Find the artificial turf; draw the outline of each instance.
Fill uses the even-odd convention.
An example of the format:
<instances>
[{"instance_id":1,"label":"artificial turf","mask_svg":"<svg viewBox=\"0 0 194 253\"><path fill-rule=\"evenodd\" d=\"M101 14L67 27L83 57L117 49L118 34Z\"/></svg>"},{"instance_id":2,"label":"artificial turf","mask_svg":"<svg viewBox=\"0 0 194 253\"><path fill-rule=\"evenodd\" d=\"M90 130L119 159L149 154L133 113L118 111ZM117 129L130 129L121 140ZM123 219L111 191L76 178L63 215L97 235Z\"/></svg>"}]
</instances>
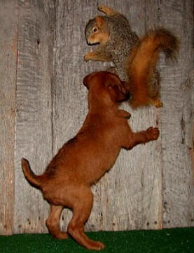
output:
<instances>
[{"instance_id":1,"label":"artificial turf","mask_svg":"<svg viewBox=\"0 0 194 253\"><path fill-rule=\"evenodd\" d=\"M102 250L98 252L107 253L194 253L194 227L192 228L178 228L174 229L154 230L132 231L106 232L92 232L86 233L90 238L94 240L102 241L107 246ZM85 249L77 244L73 239L69 238L65 240L59 240L55 239L48 234L16 234L18 235L6 236L0 236L0 252L3 253L57 253L65 252L63 253L76 253L93 252Z\"/></svg>"}]
</instances>

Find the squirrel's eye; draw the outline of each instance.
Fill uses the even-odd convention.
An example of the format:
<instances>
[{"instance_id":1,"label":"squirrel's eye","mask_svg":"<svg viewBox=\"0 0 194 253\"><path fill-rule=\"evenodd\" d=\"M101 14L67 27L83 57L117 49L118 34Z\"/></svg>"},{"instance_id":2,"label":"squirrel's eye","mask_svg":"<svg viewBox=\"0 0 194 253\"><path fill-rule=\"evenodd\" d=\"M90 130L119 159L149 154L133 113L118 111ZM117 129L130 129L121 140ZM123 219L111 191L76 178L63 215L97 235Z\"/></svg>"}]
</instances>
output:
<instances>
[{"instance_id":1,"label":"squirrel's eye","mask_svg":"<svg viewBox=\"0 0 194 253\"><path fill-rule=\"evenodd\" d=\"M94 33L98 31L99 30L95 27L94 26L93 31Z\"/></svg>"}]
</instances>

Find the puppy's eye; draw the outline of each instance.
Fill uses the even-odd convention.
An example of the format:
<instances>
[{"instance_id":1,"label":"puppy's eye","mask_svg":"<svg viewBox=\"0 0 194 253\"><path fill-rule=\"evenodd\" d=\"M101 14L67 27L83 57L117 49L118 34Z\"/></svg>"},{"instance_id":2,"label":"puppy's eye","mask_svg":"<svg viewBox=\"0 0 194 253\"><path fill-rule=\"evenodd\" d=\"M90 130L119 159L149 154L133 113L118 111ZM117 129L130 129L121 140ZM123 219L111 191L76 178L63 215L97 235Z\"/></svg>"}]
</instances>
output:
<instances>
[{"instance_id":1,"label":"puppy's eye","mask_svg":"<svg viewBox=\"0 0 194 253\"><path fill-rule=\"evenodd\" d=\"M95 33L99 30L97 29L99 28L95 27L91 30Z\"/></svg>"},{"instance_id":2,"label":"puppy's eye","mask_svg":"<svg viewBox=\"0 0 194 253\"><path fill-rule=\"evenodd\" d=\"M111 90L112 89L114 89L118 86L116 84L112 83L107 87Z\"/></svg>"}]
</instances>

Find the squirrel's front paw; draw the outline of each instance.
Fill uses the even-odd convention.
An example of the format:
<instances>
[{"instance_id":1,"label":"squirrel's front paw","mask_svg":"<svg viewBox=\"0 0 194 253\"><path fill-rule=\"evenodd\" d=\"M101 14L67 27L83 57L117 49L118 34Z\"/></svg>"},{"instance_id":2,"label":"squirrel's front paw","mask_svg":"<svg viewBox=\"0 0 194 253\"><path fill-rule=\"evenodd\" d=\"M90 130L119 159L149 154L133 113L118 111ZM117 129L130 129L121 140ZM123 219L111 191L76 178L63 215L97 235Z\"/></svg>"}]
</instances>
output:
<instances>
[{"instance_id":1,"label":"squirrel's front paw","mask_svg":"<svg viewBox=\"0 0 194 253\"><path fill-rule=\"evenodd\" d=\"M92 55L90 54L92 53L87 53L84 57L84 61L86 61L86 62L90 60Z\"/></svg>"},{"instance_id":2,"label":"squirrel's front paw","mask_svg":"<svg viewBox=\"0 0 194 253\"><path fill-rule=\"evenodd\" d=\"M149 140L157 140L159 136L159 129L157 127L153 128L154 127L149 127L146 132L146 134Z\"/></svg>"}]
</instances>

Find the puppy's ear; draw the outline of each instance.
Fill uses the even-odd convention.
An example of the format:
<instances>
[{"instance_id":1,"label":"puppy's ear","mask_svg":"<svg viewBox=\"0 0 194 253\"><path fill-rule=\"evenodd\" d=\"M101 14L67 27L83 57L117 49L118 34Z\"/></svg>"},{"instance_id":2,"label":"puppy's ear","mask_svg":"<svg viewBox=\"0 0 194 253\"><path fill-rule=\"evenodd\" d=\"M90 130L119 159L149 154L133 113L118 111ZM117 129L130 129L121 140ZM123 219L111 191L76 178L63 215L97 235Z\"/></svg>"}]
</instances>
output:
<instances>
[{"instance_id":1,"label":"puppy's ear","mask_svg":"<svg viewBox=\"0 0 194 253\"><path fill-rule=\"evenodd\" d=\"M113 83L108 86L110 95L111 95L112 99L116 102L122 102L128 100L130 96L129 91L126 86L126 83L124 82L119 83L121 84Z\"/></svg>"}]
</instances>

